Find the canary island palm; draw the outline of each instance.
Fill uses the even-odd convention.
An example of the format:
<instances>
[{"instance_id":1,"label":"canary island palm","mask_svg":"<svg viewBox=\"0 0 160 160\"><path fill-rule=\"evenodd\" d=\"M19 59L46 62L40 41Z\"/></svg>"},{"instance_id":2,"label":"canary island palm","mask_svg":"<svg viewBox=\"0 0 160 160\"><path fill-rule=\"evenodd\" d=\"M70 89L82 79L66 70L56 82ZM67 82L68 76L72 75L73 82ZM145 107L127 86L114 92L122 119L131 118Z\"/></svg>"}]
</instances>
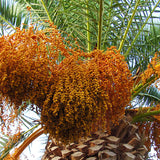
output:
<instances>
[{"instance_id":1,"label":"canary island palm","mask_svg":"<svg viewBox=\"0 0 160 160\"><path fill-rule=\"evenodd\" d=\"M65 1L57 1L18 0L12 2L20 6L24 6L24 13L28 10L28 14L22 14L20 25L29 13L30 17L31 27L28 23L28 29L24 30L14 27L19 24L11 21L10 17L5 14L8 8L4 5L0 6L6 11L1 13L2 35L4 31L3 25L7 25L12 34L0 37L0 83L0 91L3 103L5 101L14 111L26 109L26 105L20 105L30 101L34 108L41 114L41 120L42 128L35 132L23 146L19 153L17 150L12 158L17 158L27 144L31 142L35 136L44 133L48 133L64 143L72 142L74 140L78 141L83 136L88 136L93 131L100 129L106 129L110 132L110 125L118 123L119 118L123 116L131 101L135 98L146 88L159 79L159 53L150 61L154 54L159 48L159 36L156 29L160 25L155 23L156 16L153 14L159 12L159 1L114 1L102 0L92 1L84 0L77 1L73 0ZM141 66L142 72L147 68L146 63L149 63L148 69L134 80L133 75L137 69L137 66ZM150 112L150 116L159 114L158 106L155 111ZM2 119L5 123L5 119L2 113Z\"/></svg>"}]
</instances>

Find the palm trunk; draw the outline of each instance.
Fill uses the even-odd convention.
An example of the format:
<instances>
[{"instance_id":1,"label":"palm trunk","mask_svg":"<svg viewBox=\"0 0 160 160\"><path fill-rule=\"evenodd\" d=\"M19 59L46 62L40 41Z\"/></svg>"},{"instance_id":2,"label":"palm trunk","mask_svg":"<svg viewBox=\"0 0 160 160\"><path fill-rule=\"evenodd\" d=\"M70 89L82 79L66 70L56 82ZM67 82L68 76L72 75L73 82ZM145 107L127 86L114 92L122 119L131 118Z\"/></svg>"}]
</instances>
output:
<instances>
[{"instance_id":1,"label":"palm trunk","mask_svg":"<svg viewBox=\"0 0 160 160\"><path fill-rule=\"evenodd\" d=\"M109 158L121 160L122 159L138 159L143 157L147 152L148 151L144 143L145 140L143 134L140 133L139 130L138 126L131 124L132 118L129 114L128 116L124 116L124 118L120 120L119 125L112 128L111 134L107 134L109 133L103 131L99 131L94 133L92 133L91 137L85 138L87 139L82 138L79 143L71 143L70 145L64 146L59 143L59 144L56 143L54 138L51 137L48 142L44 156L43 155L42 160L45 160L55 158L63 160L67 159L72 160L88 159L88 158L92 157L92 160Z\"/></svg>"}]
</instances>

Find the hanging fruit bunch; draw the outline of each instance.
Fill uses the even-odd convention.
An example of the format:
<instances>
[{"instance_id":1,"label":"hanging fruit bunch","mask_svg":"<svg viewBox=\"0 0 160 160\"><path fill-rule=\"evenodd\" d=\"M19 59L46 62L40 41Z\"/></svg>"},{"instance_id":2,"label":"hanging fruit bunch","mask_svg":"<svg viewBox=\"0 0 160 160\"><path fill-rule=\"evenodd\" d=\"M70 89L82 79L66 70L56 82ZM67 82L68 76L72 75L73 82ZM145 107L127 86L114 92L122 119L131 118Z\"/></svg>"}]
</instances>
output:
<instances>
[{"instance_id":1,"label":"hanging fruit bunch","mask_svg":"<svg viewBox=\"0 0 160 160\"><path fill-rule=\"evenodd\" d=\"M0 90L3 97L7 97L5 99L12 103L17 107L24 101L30 99L32 102L40 107L42 105L48 90L47 88L50 76L50 65L54 66L55 62L60 51L63 50L61 44L61 39L58 37L59 35L58 31L53 28L51 33L53 34L52 38L48 38L44 31L34 31L33 26L27 30L22 30L18 29L15 33L9 36L2 36L0 39ZM51 49L48 51L48 47ZM51 45L48 44L51 43Z\"/></svg>"},{"instance_id":2,"label":"hanging fruit bunch","mask_svg":"<svg viewBox=\"0 0 160 160\"><path fill-rule=\"evenodd\" d=\"M157 52L153 58L152 59L150 63L149 63L147 68L143 74L141 75L143 83L146 83L151 77L154 81L157 80L155 84L155 87L159 82L159 80L158 80L160 77L160 52ZM153 83L152 80L151 83Z\"/></svg>"},{"instance_id":3,"label":"hanging fruit bunch","mask_svg":"<svg viewBox=\"0 0 160 160\"><path fill-rule=\"evenodd\" d=\"M54 25L51 25L49 30L34 30L32 26L27 30L19 30L10 36L4 36L0 38L0 94L3 97L17 109L22 102L30 100L31 103L38 107L41 113L41 122L46 132L55 137L56 139L66 143L73 141L78 141L83 136L88 136L92 130L105 129L110 130L110 125L118 122L118 120L124 113L125 108L130 101L131 91L133 84L132 77L124 58L115 47L108 48L106 52L99 50L95 50L90 53L85 53L79 49L65 46L65 39L61 37L61 35ZM63 60L59 61L61 56Z\"/></svg>"}]
</instances>

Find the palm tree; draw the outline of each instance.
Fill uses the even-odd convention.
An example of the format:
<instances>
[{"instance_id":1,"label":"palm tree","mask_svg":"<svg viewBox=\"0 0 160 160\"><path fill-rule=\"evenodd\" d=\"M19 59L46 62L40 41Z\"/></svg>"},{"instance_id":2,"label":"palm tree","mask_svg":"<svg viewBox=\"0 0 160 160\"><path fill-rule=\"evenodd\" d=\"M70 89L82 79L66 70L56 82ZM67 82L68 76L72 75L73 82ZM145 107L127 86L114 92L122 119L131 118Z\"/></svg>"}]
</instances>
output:
<instances>
[{"instance_id":1,"label":"palm tree","mask_svg":"<svg viewBox=\"0 0 160 160\"><path fill-rule=\"evenodd\" d=\"M83 0L78 1L74 0L65 1L65 0L56 1L46 0L16 0L12 1L1 1L0 17L1 23L1 35L11 32L12 33L16 31L16 26L28 27L30 20L38 28L42 30L49 27L46 21L53 22L61 32L61 35L70 41L73 46L76 37L82 51L89 52L96 48L99 49L106 50L106 48L115 45L125 57L126 60L133 75L135 75L139 66L142 73L147 67L147 66L154 54L159 48L159 25L156 20L160 11L159 8L159 1L139 1L141 0L133 1L126 1L122 0L120 1L114 0L110 1L106 0L97 0L93 1ZM143 102L147 96L153 99L150 99L155 102L158 100L159 93L153 96L151 92L147 87L150 86L150 83L143 84L140 82L135 84L132 99L144 97ZM149 113L153 115L160 113L159 111ZM43 129L39 129L36 133L43 133ZM149 79L152 83L156 80ZM26 10L30 6L30 12ZM68 33L72 36L67 37ZM143 113L140 117L143 117ZM22 137L24 138L24 133Z\"/></svg>"}]
</instances>

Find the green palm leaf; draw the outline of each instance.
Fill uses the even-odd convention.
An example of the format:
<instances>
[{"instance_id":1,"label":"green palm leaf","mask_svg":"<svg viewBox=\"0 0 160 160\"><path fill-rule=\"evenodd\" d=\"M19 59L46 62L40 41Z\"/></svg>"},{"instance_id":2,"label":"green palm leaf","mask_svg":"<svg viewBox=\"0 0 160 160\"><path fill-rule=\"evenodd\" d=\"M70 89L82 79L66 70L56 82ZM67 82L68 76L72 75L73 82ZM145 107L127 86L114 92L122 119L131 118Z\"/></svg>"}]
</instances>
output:
<instances>
[{"instance_id":1,"label":"green palm leaf","mask_svg":"<svg viewBox=\"0 0 160 160\"><path fill-rule=\"evenodd\" d=\"M151 121L155 120L153 117L153 116L158 115L160 115L160 110L156 111L151 111L137 114L137 115L133 117L132 123L141 122Z\"/></svg>"},{"instance_id":2,"label":"green palm leaf","mask_svg":"<svg viewBox=\"0 0 160 160\"><path fill-rule=\"evenodd\" d=\"M4 33L4 32L8 32L9 33L13 31L14 29L15 31L15 27L19 27L23 28L27 27L26 25L28 24L29 18L27 17L28 13L28 12L24 10L25 6L15 2L12 0L1 0L0 5L0 17L1 31L1 35L5 34ZM22 24L23 22L23 26Z\"/></svg>"},{"instance_id":3,"label":"green palm leaf","mask_svg":"<svg viewBox=\"0 0 160 160\"><path fill-rule=\"evenodd\" d=\"M27 105L27 110L25 111L23 111L23 106L24 104L21 105L17 111L17 120L21 122L21 129L23 130L19 135L15 137L14 135L12 136L8 136L6 130L7 132L7 128L2 128L4 129L4 133L2 134L1 132L0 137L0 159L2 159L8 155L12 149L19 145L22 142L28 138L40 124L39 121L39 116L35 111L31 111L30 109L31 105L29 102L24 103ZM6 109L4 112L9 112L7 109L8 106L6 106ZM32 117L29 116L29 117L26 115L31 114L32 114ZM7 122L3 125L7 127L8 124L6 124ZM2 119L1 124L1 126L3 122L4 123ZM14 129L13 127L13 131L14 133ZM13 112L12 110L11 112ZM16 137L16 141L15 139Z\"/></svg>"},{"instance_id":4,"label":"green palm leaf","mask_svg":"<svg viewBox=\"0 0 160 160\"><path fill-rule=\"evenodd\" d=\"M67 33L78 39L79 42L82 48L89 51L93 49L97 46L102 49L106 49L112 45L119 47L123 55L125 53L126 59L131 64L130 67L131 69L136 70L135 66L140 62L146 61L145 57L154 53L159 47L157 42L153 47L150 42L152 36L150 34L150 27L154 31L155 27L153 21L159 17L153 16L154 13L159 13L158 5L160 1L140 1L136 3L135 1L126 1L122 0L120 1L114 0L110 1L106 0L98 0L94 1L82 0L79 1L75 0L71 0L67 1L63 0L59 1L43 0L17 0L17 2L22 5L31 7L31 18L34 23L39 26L48 27L47 23L44 22L47 20L54 23L63 33L62 35L66 36L66 32ZM157 32L153 32L154 38L157 40L159 40ZM138 58L142 53L147 55L140 59ZM144 44L144 39L149 41ZM70 39L71 42L74 42L74 39ZM127 24L129 26L126 28ZM159 27L159 24L156 25Z\"/></svg>"},{"instance_id":5,"label":"green palm leaf","mask_svg":"<svg viewBox=\"0 0 160 160\"><path fill-rule=\"evenodd\" d=\"M155 87L154 86L150 86L150 87L144 90L138 94L137 98L142 101L144 105L148 106L152 104L153 106L153 101L155 105L156 104L160 103L160 94L159 90Z\"/></svg>"},{"instance_id":6,"label":"green palm leaf","mask_svg":"<svg viewBox=\"0 0 160 160\"><path fill-rule=\"evenodd\" d=\"M1 135L0 140L0 158L1 160L7 156L10 152L11 150L17 146L22 142L28 138L39 125L34 125L34 126L25 132L24 131L20 133L21 134L17 137L16 138L16 142L15 139L14 135L9 137L10 136L5 135Z\"/></svg>"}]
</instances>

